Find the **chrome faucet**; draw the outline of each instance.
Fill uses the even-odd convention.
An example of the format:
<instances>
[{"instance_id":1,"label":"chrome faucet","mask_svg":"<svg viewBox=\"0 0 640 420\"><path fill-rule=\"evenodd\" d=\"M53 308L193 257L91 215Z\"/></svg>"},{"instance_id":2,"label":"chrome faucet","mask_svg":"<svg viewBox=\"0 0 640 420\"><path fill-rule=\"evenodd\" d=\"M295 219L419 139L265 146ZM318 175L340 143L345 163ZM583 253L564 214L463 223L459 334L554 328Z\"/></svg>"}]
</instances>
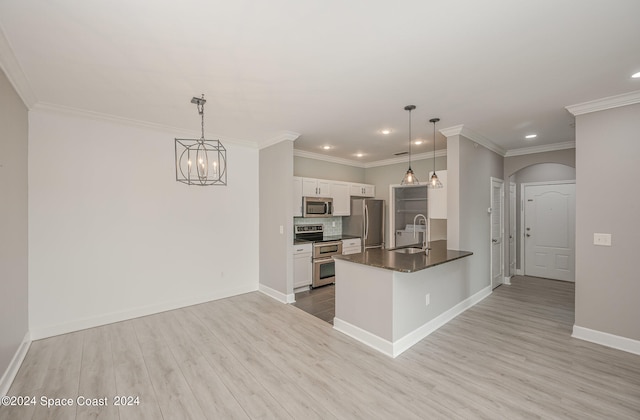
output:
<instances>
[{"instance_id":1,"label":"chrome faucet","mask_svg":"<svg viewBox=\"0 0 640 420\"><path fill-rule=\"evenodd\" d=\"M422 249L424 250L427 255L429 250L427 246L427 233L426 231L428 222L427 221L426 217L422 214L418 214L414 217L413 226L413 234L414 240L416 237L416 220L420 217L424 220L425 230L423 237Z\"/></svg>"}]
</instances>

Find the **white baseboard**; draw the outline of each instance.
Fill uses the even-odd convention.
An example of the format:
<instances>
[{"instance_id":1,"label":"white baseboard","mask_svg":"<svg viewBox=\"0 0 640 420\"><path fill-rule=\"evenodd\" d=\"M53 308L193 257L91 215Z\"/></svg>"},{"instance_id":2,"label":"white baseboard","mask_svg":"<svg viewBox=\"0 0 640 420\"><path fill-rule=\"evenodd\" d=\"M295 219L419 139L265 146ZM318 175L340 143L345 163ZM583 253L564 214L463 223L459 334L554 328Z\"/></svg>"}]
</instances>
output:
<instances>
[{"instance_id":1,"label":"white baseboard","mask_svg":"<svg viewBox=\"0 0 640 420\"><path fill-rule=\"evenodd\" d=\"M256 287L244 286L243 287L231 288L223 290L207 295L195 296L191 298L145 306L123 311L104 314L55 325L31 328L31 339L36 340L73 332L104 325L150 315L216 300L251 292L256 291Z\"/></svg>"},{"instance_id":2,"label":"white baseboard","mask_svg":"<svg viewBox=\"0 0 640 420\"><path fill-rule=\"evenodd\" d=\"M505 276L503 280L503 284L507 285L511 285L511 276Z\"/></svg>"},{"instance_id":3,"label":"white baseboard","mask_svg":"<svg viewBox=\"0 0 640 420\"><path fill-rule=\"evenodd\" d=\"M285 294L267 286L260 284L258 290L268 296L282 303L289 304L295 302L295 294L291 293L292 294Z\"/></svg>"},{"instance_id":4,"label":"white baseboard","mask_svg":"<svg viewBox=\"0 0 640 420\"><path fill-rule=\"evenodd\" d=\"M394 354L394 345L389 341L349 323L334 316L334 320L333 328L338 331L339 331L388 356L393 357L397 357Z\"/></svg>"},{"instance_id":5,"label":"white baseboard","mask_svg":"<svg viewBox=\"0 0 640 420\"><path fill-rule=\"evenodd\" d=\"M334 318L334 329L339 331L371 347L392 358L396 357L468 309L489 296L492 292L491 285L487 287L449 309L430 321L408 334L394 342L389 341L342 320L338 318Z\"/></svg>"},{"instance_id":6,"label":"white baseboard","mask_svg":"<svg viewBox=\"0 0 640 420\"><path fill-rule=\"evenodd\" d=\"M516 269L516 275L524 276L522 275L524 275L524 270L520 269Z\"/></svg>"},{"instance_id":7,"label":"white baseboard","mask_svg":"<svg viewBox=\"0 0 640 420\"><path fill-rule=\"evenodd\" d=\"M595 330L577 326L574 323L572 337L591 342L612 348L635 354L640 355L640 341Z\"/></svg>"},{"instance_id":8,"label":"white baseboard","mask_svg":"<svg viewBox=\"0 0 640 420\"><path fill-rule=\"evenodd\" d=\"M29 332L27 332L5 372L0 379L0 396L8 395L9 390L27 353L31 343L31 337Z\"/></svg>"}]
</instances>

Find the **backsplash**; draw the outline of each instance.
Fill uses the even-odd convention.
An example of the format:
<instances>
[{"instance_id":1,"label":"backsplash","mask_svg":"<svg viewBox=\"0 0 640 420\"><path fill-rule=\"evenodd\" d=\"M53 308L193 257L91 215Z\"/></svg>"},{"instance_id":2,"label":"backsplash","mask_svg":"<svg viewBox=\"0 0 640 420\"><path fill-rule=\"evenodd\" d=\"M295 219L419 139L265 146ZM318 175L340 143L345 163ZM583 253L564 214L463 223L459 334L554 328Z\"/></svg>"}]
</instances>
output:
<instances>
[{"instance_id":1,"label":"backsplash","mask_svg":"<svg viewBox=\"0 0 640 420\"><path fill-rule=\"evenodd\" d=\"M295 218L294 226L299 225L314 225L323 224L323 232L325 236L342 235L342 217L328 217L326 218Z\"/></svg>"}]
</instances>

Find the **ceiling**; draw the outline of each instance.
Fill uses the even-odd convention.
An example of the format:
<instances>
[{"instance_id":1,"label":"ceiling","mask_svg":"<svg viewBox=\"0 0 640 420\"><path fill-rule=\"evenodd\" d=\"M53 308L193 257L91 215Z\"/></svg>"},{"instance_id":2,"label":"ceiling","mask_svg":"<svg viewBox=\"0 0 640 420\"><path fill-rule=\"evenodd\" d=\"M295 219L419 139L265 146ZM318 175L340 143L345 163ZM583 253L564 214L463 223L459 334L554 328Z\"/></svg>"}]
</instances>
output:
<instances>
[{"instance_id":1,"label":"ceiling","mask_svg":"<svg viewBox=\"0 0 640 420\"><path fill-rule=\"evenodd\" d=\"M536 1L462 0L341 1L329 0L216 1L212 0L154 1L1 0L0 5L0 64L28 106L69 108L198 132L200 120L190 98L205 93L205 137L265 146L281 138L296 138L295 149L364 163L385 160L408 148L408 115L403 106L414 103L412 138L427 140L412 150L416 154L433 148L431 117L439 117L438 130L460 125L504 151L575 142L573 118L564 106L640 90L640 80L629 76L640 71L640 0L540 0ZM446 147L444 136L438 134L437 149ZM523 137L536 132L534 141ZM391 129L390 135L381 134L381 129Z\"/></svg>"}]
</instances>

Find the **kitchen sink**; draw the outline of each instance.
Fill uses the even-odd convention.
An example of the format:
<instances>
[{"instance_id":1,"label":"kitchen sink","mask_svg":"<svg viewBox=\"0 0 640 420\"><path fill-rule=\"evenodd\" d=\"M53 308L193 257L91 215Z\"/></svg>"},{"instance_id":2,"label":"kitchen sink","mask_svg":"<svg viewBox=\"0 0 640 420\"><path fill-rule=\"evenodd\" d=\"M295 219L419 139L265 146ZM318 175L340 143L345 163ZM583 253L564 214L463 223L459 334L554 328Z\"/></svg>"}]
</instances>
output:
<instances>
[{"instance_id":1,"label":"kitchen sink","mask_svg":"<svg viewBox=\"0 0 640 420\"><path fill-rule=\"evenodd\" d=\"M407 254L425 253L425 250L421 248L413 247L405 247L403 248L396 248L390 249L390 251Z\"/></svg>"}]
</instances>

